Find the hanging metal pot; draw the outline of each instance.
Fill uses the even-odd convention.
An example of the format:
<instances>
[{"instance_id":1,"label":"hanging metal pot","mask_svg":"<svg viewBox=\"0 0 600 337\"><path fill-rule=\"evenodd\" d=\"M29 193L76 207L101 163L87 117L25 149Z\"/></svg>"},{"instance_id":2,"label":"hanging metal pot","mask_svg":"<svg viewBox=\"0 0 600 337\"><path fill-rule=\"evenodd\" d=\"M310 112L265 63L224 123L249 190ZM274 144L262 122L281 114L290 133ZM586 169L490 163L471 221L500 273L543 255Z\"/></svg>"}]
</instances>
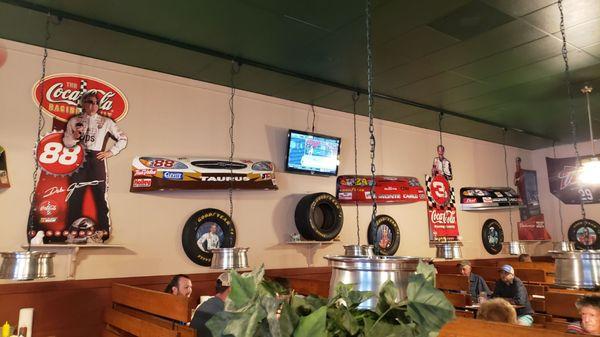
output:
<instances>
[{"instance_id":1,"label":"hanging metal pot","mask_svg":"<svg viewBox=\"0 0 600 337\"><path fill-rule=\"evenodd\" d=\"M241 269L248 268L248 259L247 254L248 248L232 247L234 248L224 248L212 249L211 251L213 254L211 262L211 269Z\"/></svg>"},{"instance_id":2,"label":"hanging metal pot","mask_svg":"<svg viewBox=\"0 0 600 337\"><path fill-rule=\"evenodd\" d=\"M575 250L574 243L569 241L560 241L558 242L553 242L553 252L570 252Z\"/></svg>"},{"instance_id":3,"label":"hanging metal pot","mask_svg":"<svg viewBox=\"0 0 600 337\"><path fill-rule=\"evenodd\" d=\"M54 277L53 259L56 253L52 252L40 252L22 251L20 252L5 252L1 253L3 260L0 266L0 279L23 280L44 279Z\"/></svg>"},{"instance_id":4,"label":"hanging metal pot","mask_svg":"<svg viewBox=\"0 0 600 337\"><path fill-rule=\"evenodd\" d=\"M519 241L512 241L504 243L508 246L508 251L510 255L517 255L526 254L526 248L524 243Z\"/></svg>"},{"instance_id":5,"label":"hanging metal pot","mask_svg":"<svg viewBox=\"0 0 600 337\"><path fill-rule=\"evenodd\" d=\"M353 256L356 257L372 257L374 256L373 245L346 245L344 246L345 254L343 255L351 257Z\"/></svg>"},{"instance_id":6,"label":"hanging metal pot","mask_svg":"<svg viewBox=\"0 0 600 337\"><path fill-rule=\"evenodd\" d=\"M595 289L600 288L600 250L587 250L583 251L574 251L568 252L552 251L550 252L555 259L555 285L562 287L586 289Z\"/></svg>"},{"instance_id":7,"label":"hanging metal pot","mask_svg":"<svg viewBox=\"0 0 600 337\"><path fill-rule=\"evenodd\" d=\"M458 241L452 241L450 242L443 242L435 244L436 250L436 258L445 259L462 259L462 253L461 249L462 243Z\"/></svg>"}]
</instances>

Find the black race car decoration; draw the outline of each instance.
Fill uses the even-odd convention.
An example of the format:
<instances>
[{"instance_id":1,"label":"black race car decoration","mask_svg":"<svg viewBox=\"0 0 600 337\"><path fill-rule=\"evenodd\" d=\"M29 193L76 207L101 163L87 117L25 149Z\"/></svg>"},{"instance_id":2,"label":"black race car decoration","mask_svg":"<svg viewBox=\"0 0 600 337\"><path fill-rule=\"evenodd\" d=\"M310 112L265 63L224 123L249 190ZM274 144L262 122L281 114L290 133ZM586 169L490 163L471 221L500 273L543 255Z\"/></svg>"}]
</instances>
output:
<instances>
[{"instance_id":1,"label":"black race car decoration","mask_svg":"<svg viewBox=\"0 0 600 337\"><path fill-rule=\"evenodd\" d=\"M425 201L426 197L424 189L420 184L417 178L413 177L397 176L380 176L375 176L375 198L377 203L409 203L421 201ZM359 175L360 176L348 175L344 175L337 178L336 191L337 197L340 203L349 204L347 203L371 204L371 187L373 179L369 176Z\"/></svg>"},{"instance_id":2,"label":"black race car decoration","mask_svg":"<svg viewBox=\"0 0 600 337\"><path fill-rule=\"evenodd\" d=\"M514 189L506 187L463 187L460 191L461 209L466 211L471 210L484 210L511 207L520 207L522 203L519 194Z\"/></svg>"},{"instance_id":3,"label":"black race car decoration","mask_svg":"<svg viewBox=\"0 0 600 337\"><path fill-rule=\"evenodd\" d=\"M227 159L188 158L184 157L164 157L145 156L134 158L132 165L131 192L149 191L169 189L253 189L274 190L278 189L274 174L274 167L271 161L256 161L235 159L231 162Z\"/></svg>"}]
</instances>

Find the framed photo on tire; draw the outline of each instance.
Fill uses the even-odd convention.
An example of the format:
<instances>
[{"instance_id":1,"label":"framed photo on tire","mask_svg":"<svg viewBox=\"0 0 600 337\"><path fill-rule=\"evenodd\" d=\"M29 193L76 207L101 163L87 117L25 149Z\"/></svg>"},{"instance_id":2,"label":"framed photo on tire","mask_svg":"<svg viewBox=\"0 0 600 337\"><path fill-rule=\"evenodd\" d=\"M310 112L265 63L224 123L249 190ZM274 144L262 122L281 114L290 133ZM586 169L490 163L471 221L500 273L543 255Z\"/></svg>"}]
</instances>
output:
<instances>
[{"instance_id":1,"label":"framed photo on tire","mask_svg":"<svg viewBox=\"0 0 600 337\"><path fill-rule=\"evenodd\" d=\"M185 223L182 233L182 245L185 252L189 259L195 263L202 266L211 266L212 254L211 250L217 248L230 248L235 246L236 238L236 231L232 220L227 214L220 210L211 208L196 211Z\"/></svg>"},{"instance_id":2,"label":"framed photo on tire","mask_svg":"<svg viewBox=\"0 0 600 337\"><path fill-rule=\"evenodd\" d=\"M391 217L387 215L378 215L375 219L375 224L371 223L369 224L368 237L368 242L369 244L377 247L376 251L379 251L380 255L390 256L395 254L399 247L400 241L400 231L397 222Z\"/></svg>"}]
</instances>

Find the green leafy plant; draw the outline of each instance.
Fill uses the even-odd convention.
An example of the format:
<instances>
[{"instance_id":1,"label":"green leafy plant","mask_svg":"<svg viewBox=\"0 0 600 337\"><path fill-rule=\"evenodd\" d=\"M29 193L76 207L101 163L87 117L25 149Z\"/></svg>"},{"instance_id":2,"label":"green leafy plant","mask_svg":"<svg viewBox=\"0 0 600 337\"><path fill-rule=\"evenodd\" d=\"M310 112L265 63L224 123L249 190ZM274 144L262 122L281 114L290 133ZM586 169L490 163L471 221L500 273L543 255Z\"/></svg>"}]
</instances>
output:
<instances>
[{"instance_id":1,"label":"green leafy plant","mask_svg":"<svg viewBox=\"0 0 600 337\"><path fill-rule=\"evenodd\" d=\"M387 281L380 289L376 306L373 310L359 308L360 304L374 296L373 292L353 290L353 285L337 284L333 298L327 299L311 296L290 295L280 296L281 286L264 279L264 270L262 266L253 272L241 275L234 271L230 272L232 290L226 303L226 310L215 315L207 324L214 336L255 337L393 337L399 336L426 337L436 336L442 325L454 318L454 308L441 291L435 288L435 267L419 262L416 273L410 276L407 291L407 298L398 302L399 292L392 281Z\"/></svg>"}]
</instances>

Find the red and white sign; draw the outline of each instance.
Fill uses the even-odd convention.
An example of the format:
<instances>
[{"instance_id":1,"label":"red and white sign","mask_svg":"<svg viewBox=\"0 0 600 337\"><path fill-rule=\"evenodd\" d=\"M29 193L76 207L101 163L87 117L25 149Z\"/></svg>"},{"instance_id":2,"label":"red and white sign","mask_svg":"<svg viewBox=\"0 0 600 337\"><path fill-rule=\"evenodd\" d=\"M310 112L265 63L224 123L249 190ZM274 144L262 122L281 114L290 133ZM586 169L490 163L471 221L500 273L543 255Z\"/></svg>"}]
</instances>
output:
<instances>
[{"instance_id":1,"label":"red and white sign","mask_svg":"<svg viewBox=\"0 0 600 337\"><path fill-rule=\"evenodd\" d=\"M99 101L99 108L98 113L117 121L121 120L127 114L128 108L128 104L127 100L121 91L116 87L109 83L93 77L83 75L66 73L48 76L43 80L35 83L32 94L34 101L38 106L42 100L42 111L61 121L66 122L71 117L79 113L78 104L83 92L94 90L98 93Z\"/></svg>"},{"instance_id":2,"label":"red and white sign","mask_svg":"<svg viewBox=\"0 0 600 337\"><path fill-rule=\"evenodd\" d=\"M83 147L78 144L72 148L68 148L63 145L62 139L64 133L61 131L50 133L41 139L36 148L36 158L40 167L47 173L55 175L69 175L76 171L81 165L84 159L84 154Z\"/></svg>"},{"instance_id":3,"label":"red and white sign","mask_svg":"<svg viewBox=\"0 0 600 337\"><path fill-rule=\"evenodd\" d=\"M434 240L438 238L456 239L459 235L454 197L454 192L446 179L443 175L437 175L434 177L426 176L426 188L428 200L427 204L428 220L431 235L430 239Z\"/></svg>"},{"instance_id":4,"label":"red and white sign","mask_svg":"<svg viewBox=\"0 0 600 337\"><path fill-rule=\"evenodd\" d=\"M423 188L416 177L392 176L375 176L375 198L377 203L408 203L422 201L426 200L425 192ZM371 203L371 190L372 180L371 176L364 176L344 175L337 178L336 189L337 199L342 203Z\"/></svg>"}]
</instances>

